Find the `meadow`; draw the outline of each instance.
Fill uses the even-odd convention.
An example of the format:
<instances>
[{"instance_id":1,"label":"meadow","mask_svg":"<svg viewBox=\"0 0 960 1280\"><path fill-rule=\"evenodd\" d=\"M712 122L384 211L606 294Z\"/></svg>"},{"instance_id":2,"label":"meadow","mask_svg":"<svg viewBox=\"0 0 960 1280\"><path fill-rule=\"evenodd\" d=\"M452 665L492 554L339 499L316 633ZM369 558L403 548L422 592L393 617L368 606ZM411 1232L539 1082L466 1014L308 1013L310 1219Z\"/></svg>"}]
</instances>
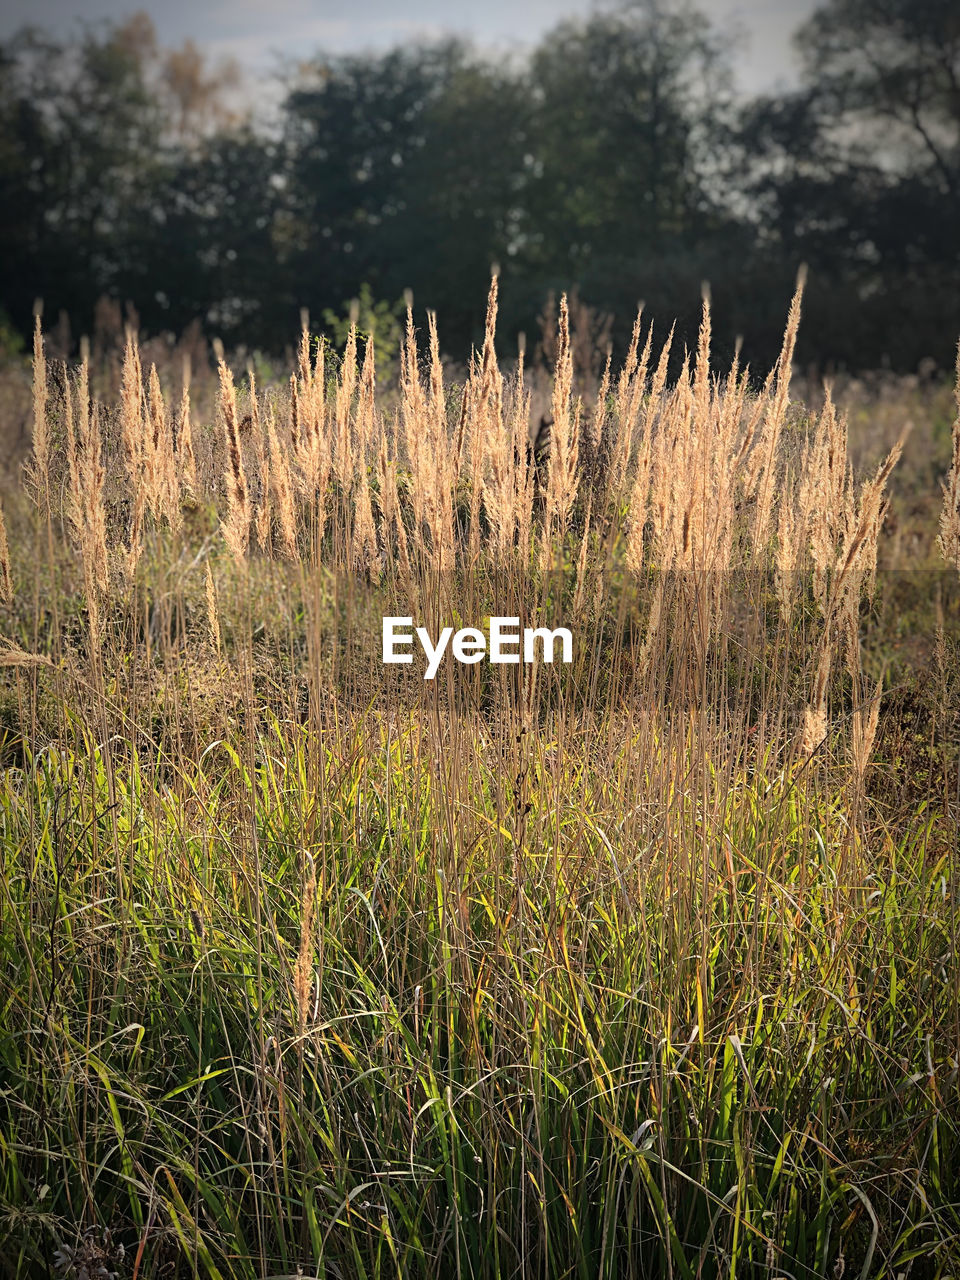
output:
<instances>
[{"instance_id":1,"label":"meadow","mask_svg":"<svg viewBox=\"0 0 960 1280\"><path fill-rule=\"evenodd\" d=\"M0 550L0 1275L77 1280L351 1278L946 1277L960 1275L960 840L960 386L791 383L802 290L791 303L780 358L768 377L712 366L709 304L691 353L639 316L624 363L584 374L564 299L546 372L497 358L497 280L492 281L484 345L460 373L444 368L435 317L409 314L395 368L378 367L372 338L351 327L339 352L305 330L288 369L146 347L129 331L117 350L56 360L37 320L31 382L10 383L6 411L29 395L29 452L3 491ZM499 666L382 666L382 616L461 627L498 614L572 630L571 664Z\"/></svg>"}]
</instances>

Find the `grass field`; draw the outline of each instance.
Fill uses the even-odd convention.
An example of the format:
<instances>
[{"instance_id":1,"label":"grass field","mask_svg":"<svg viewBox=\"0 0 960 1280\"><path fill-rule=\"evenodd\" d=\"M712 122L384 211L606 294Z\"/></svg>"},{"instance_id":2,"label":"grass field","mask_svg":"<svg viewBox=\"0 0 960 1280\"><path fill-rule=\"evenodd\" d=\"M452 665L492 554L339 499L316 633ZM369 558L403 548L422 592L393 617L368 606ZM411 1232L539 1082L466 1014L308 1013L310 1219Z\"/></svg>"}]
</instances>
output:
<instances>
[{"instance_id":1,"label":"grass field","mask_svg":"<svg viewBox=\"0 0 960 1280\"><path fill-rule=\"evenodd\" d=\"M0 542L0 1274L11 1277L603 1277L948 1277L960 1274L960 906L960 423L948 387L790 393L800 295L793 301L779 365L764 384L739 368L712 371L708 307L697 347L674 373L668 338L639 321L625 364L589 387L576 379L564 306L548 381L497 364L493 282L484 347L461 379L445 376L433 319L407 330L396 375L378 387L371 343L351 332L340 355L304 336L291 372L232 369L149 367L131 335L124 352L63 367L35 340L30 458L4 494ZM492 613L573 631L573 663L531 666L383 667L381 617L481 628Z\"/></svg>"}]
</instances>

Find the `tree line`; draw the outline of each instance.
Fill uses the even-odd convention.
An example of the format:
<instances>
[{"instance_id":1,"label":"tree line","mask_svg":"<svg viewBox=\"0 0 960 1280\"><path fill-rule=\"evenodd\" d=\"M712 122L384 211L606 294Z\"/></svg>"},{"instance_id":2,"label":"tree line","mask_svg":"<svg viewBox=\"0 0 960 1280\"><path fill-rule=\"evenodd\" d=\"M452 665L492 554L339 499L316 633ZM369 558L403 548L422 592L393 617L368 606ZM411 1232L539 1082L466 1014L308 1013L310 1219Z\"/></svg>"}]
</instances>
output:
<instances>
[{"instance_id":1,"label":"tree line","mask_svg":"<svg viewBox=\"0 0 960 1280\"><path fill-rule=\"evenodd\" d=\"M572 288L607 324L614 346L626 341L638 301L688 342L695 332L702 282L709 281L720 348L742 337L757 369L774 357L798 264L810 268L800 359L822 367L916 369L924 359L950 366L960 324L960 11L954 0L828 0L795 34L803 75L790 91L746 99L736 91L728 38L694 9L641 0L557 24L529 54L497 62L456 39L363 55L317 56L288 70L264 109L238 113L230 69L211 67L192 45L163 51L147 18L85 29L68 41L25 28L0 46L0 302L7 331L27 335L38 295L51 316L65 310L77 332L89 328L99 298L134 302L145 331L179 331L196 319L225 342L276 350L288 343L304 306L316 318L361 292L392 305L410 288L418 306L436 309L446 349L461 360L476 341L491 264L499 264L504 333L533 332L548 295Z\"/></svg>"}]
</instances>

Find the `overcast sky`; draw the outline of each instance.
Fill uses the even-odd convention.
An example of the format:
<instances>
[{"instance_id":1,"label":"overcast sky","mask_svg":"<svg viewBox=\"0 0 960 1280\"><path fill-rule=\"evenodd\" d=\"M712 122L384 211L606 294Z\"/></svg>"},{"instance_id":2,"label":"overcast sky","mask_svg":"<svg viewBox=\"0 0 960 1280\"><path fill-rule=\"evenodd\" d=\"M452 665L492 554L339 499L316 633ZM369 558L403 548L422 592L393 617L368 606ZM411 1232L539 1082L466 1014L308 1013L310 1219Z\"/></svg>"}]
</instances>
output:
<instances>
[{"instance_id":1,"label":"overcast sky","mask_svg":"<svg viewBox=\"0 0 960 1280\"><path fill-rule=\"evenodd\" d=\"M334 52L380 48L405 39L455 33L471 37L478 46L501 52L532 43L561 18L589 13L591 0L403 0L361 0L180 0L17 0L0 0L0 39L27 22L64 36L80 20L121 19L140 9L149 12L163 45L178 45L189 37L216 55L229 55L251 68L270 68L277 55L306 58L321 48ZM695 0L697 6L726 30L735 24L744 37L737 42L736 69L741 88L752 92L791 82L796 72L789 41L792 31L816 6L817 0Z\"/></svg>"}]
</instances>

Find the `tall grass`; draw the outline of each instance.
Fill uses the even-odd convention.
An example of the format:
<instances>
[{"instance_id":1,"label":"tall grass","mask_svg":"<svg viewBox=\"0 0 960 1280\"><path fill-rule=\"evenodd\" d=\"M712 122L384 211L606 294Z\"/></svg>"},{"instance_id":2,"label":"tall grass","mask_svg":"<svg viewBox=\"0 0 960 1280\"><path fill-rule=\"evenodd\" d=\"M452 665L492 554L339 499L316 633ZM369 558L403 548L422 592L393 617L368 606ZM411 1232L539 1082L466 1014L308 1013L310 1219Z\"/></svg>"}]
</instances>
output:
<instances>
[{"instance_id":1,"label":"tall grass","mask_svg":"<svg viewBox=\"0 0 960 1280\"><path fill-rule=\"evenodd\" d=\"M0 1251L7 1274L156 1276L950 1276L960 1265L960 968L957 961L957 576L953 569L889 585L877 561L888 486L903 440L863 479L849 467L846 423L830 398L806 416L788 395L801 292L791 307L780 362L759 388L740 367L713 372L708 304L696 349L670 381L670 346L639 319L625 363L586 401L573 376L566 305L559 308L549 450L531 448L530 392L522 361L506 376L496 358L496 280L483 344L459 387L444 381L434 317L420 336L409 316L397 387L377 392L373 348L352 330L341 358L304 335L289 383L260 387L221 361L215 421L192 410L189 376L166 393L129 336L116 405L91 399L89 371L48 368L38 330L35 370L40 449L8 511L0 818L0 939L4 962L0 1043ZM496 613L573 629L572 665L442 667L435 681L380 663L380 617L389 613L466 626ZM936 589L938 606L925 663L893 685L886 649L904 600ZM951 561L956 462L945 483L941 543Z\"/></svg>"}]
</instances>

